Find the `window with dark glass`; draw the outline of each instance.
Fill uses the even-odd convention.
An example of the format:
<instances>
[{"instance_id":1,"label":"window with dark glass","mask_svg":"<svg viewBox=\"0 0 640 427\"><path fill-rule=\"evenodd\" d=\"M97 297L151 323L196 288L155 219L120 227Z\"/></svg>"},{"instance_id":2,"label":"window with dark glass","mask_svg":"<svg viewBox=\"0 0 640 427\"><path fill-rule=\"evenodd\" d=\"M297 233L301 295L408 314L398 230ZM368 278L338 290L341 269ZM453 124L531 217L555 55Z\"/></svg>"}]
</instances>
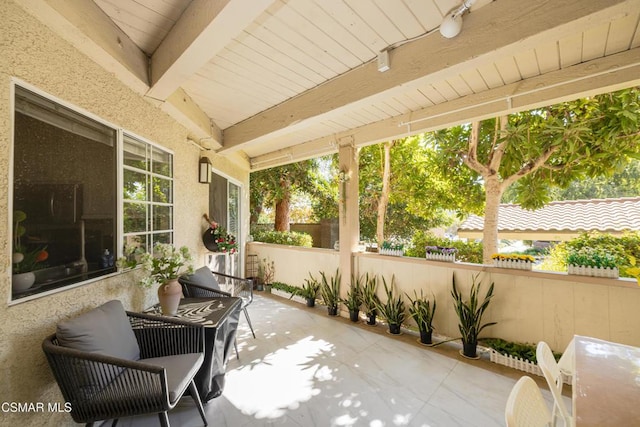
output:
<instances>
[{"instance_id":1,"label":"window with dark glass","mask_svg":"<svg viewBox=\"0 0 640 427\"><path fill-rule=\"evenodd\" d=\"M113 272L117 235L117 155L117 131L112 128L31 91L15 86L14 142L13 147L13 262L12 300L63 287Z\"/></svg>"},{"instance_id":2,"label":"window with dark glass","mask_svg":"<svg viewBox=\"0 0 640 427\"><path fill-rule=\"evenodd\" d=\"M15 94L13 162L12 265L12 302L69 287L116 271L115 261L120 245L132 245L146 252L157 242L173 243L173 155L157 146L99 121L40 94L16 85ZM122 188L118 187L120 170L122 174Z\"/></svg>"}]
</instances>

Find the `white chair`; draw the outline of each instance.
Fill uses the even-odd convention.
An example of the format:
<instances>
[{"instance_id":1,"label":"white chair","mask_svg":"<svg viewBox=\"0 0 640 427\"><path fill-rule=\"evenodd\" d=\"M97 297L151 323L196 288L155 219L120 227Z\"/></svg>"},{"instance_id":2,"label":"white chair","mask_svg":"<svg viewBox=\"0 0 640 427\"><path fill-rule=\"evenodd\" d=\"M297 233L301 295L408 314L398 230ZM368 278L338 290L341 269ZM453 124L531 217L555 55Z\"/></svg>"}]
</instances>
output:
<instances>
[{"instance_id":1,"label":"white chair","mask_svg":"<svg viewBox=\"0 0 640 427\"><path fill-rule=\"evenodd\" d=\"M554 405L552 413L552 425L556 426L558 415L563 419L565 427L572 426L572 419L562 398L563 376L550 348L546 342L542 341L537 344L536 355L538 364L542 371L554 399Z\"/></svg>"},{"instance_id":2,"label":"white chair","mask_svg":"<svg viewBox=\"0 0 640 427\"><path fill-rule=\"evenodd\" d=\"M566 348L558 362L558 365L562 373L568 378L572 378L574 374L575 370L575 348L574 339L572 339Z\"/></svg>"},{"instance_id":3,"label":"white chair","mask_svg":"<svg viewBox=\"0 0 640 427\"><path fill-rule=\"evenodd\" d=\"M513 387L507 402L505 412L506 427L545 427L550 425L551 421L551 415L538 386L533 379L527 376L523 376Z\"/></svg>"}]
</instances>

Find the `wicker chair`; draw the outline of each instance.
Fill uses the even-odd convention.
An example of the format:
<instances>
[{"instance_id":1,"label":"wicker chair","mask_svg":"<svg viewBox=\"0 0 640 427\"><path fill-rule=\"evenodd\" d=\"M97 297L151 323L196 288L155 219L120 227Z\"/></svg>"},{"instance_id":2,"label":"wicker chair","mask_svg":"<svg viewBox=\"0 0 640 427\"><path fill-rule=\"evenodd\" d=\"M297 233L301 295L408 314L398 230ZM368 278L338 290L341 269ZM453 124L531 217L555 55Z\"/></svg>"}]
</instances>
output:
<instances>
[{"instance_id":1,"label":"wicker chair","mask_svg":"<svg viewBox=\"0 0 640 427\"><path fill-rule=\"evenodd\" d=\"M206 426L207 422L201 401L193 379L203 362L204 326L176 319L139 313L125 312L120 301L111 301L78 317L59 323L56 332L44 340L42 347L65 400L71 404L71 415L74 421L91 426L97 421L113 419L114 426L119 418L151 413L158 413L161 425L169 427L167 411L173 408L188 389Z\"/></svg>"},{"instance_id":2,"label":"wicker chair","mask_svg":"<svg viewBox=\"0 0 640 427\"><path fill-rule=\"evenodd\" d=\"M523 376L514 386L508 398L505 410L505 419L507 427L546 427L550 425L551 421L551 416L539 388L533 379L527 376Z\"/></svg>"}]
</instances>

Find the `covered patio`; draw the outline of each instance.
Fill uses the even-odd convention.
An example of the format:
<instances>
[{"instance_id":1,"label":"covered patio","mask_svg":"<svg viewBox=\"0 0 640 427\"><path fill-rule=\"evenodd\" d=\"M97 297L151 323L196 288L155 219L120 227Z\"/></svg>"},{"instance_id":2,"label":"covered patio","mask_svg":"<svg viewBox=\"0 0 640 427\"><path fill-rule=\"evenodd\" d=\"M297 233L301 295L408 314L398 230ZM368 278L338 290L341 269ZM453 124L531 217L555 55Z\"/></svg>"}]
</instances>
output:
<instances>
[{"instance_id":1,"label":"covered patio","mask_svg":"<svg viewBox=\"0 0 640 427\"><path fill-rule=\"evenodd\" d=\"M429 348L419 345L415 335L389 336L382 325L376 327L366 326L363 321L356 325L346 319L329 318L324 307L306 308L300 304L277 297L259 294L251 308L251 315L256 327L256 340L252 338L246 323L241 322L240 331L239 361L232 359L229 364L225 392L205 407L210 424L222 427L245 426L472 426L504 426L504 409L509 392L519 376L515 371L498 367L486 360L470 362L455 356L460 346L451 345ZM197 426L202 422L189 399L169 414L172 425ZM119 425L135 427L157 426L155 415L120 420ZM553 397L545 390L546 399L550 405Z\"/></svg>"},{"instance_id":2,"label":"covered patio","mask_svg":"<svg viewBox=\"0 0 640 427\"><path fill-rule=\"evenodd\" d=\"M1 287L6 301L0 306L3 378L0 388L2 401L60 403L62 398L40 348L43 338L54 331L57 323L116 298L129 310L140 311L157 302L155 291L138 287L138 273L115 270L50 290L44 286L32 294L18 294L12 289L19 168L32 169L30 178L63 185L77 169L61 165L75 154L73 148L60 155L62 142L18 132L17 112L28 116L30 102L48 112L65 111L79 123L99 123L110 139L87 131L111 156L99 173L93 169L102 156L86 156L84 221L110 225L107 233L96 233L94 265L107 247L119 255L130 233L126 203L140 201L123 193L123 176L140 166L125 155L152 153L165 161L166 170L147 171L148 179L161 178L166 185L163 224L155 224L148 213L141 228L192 250L197 268L205 263L203 212L212 215L211 202L215 197L207 164L213 168L213 178L236 191L234 216L224 209L225 223L237 227L241 272L247 252L270 253L279 265L276 279L298 285L308 272L342 270L343 292L351 274L370 268L388 276L398 271L408 291L422 287L424 277L443 277L438 287L443 299L449 296L450 271L438 263L407 259L388 261L378 256L358 254L358 149L364 145L640 84L640 0L495 1L421 0L256 0L248 1L166 0L9 0L0 2L0 178ZM265 309L260 339L241 341L241 359L228 379L229 395L207 409L212 421L222 412L232 426L239 415L242 423L304 425L307 419L322 425L332 416L336 425L347 425L351 417L400 425L407 420L468 423L477 418L498 426L512 379L474 369L483 387L501 386L486 402L481 395L458 393L459 378L469 374L469 365L407 345L398 378L406 378L405 367L413 366L432 382L418 382L415 389L427 395L414 397L379 371L385 359L357 364L364 349L390 346L386 337L342 325L323 336L312 331L329 320L264 300L251 307L257 319ZM494 274L507 294L517 298L494 308L488 317L499 320L507 337L548 338L553 348L562 348L574 333L581 332L640 346L640 332L634 327L640 293L633 282L532 276L493 271L489 266L460 266L465 287L473 270ZM249 175L252 171L336 152L346 176L343 207L340 211L340 252L309 252L287 248L249 248ZM305 401L273 400L267 409L245 406L242 393L231 393L248 368L258 373L282 356L288 368L297 363L310 366L295 381L317 407L310 410ZM3 421L13 426L73 425L67 412L3 412ZM462 31L453 38L444 38L438 29L451 12L462 14ZM540 323L518 321L531 298L542 311ZM296 343L306 340L314 351L309 360L297 360ZM443 309L441 320L448 335L455 335L455 319ZM311 324L303 332L282 314ZM15 154L19 137L31 151ZM395 388L393 403L385 398L384 386ZM377 406L364 414L355 408L358 403ZM471 412L447 407L449 397ZM88 245L73 243L83 258ZM72 261L59 267L71 270L79 266ZM345 338L363 343L356 351ZM339 351L340 363L327 356ZM84 240L84 226L75 228ZM352 378L355 385L337 381ZM291 263L300 256L305 263Z\"/></svg>"}]
</instances>

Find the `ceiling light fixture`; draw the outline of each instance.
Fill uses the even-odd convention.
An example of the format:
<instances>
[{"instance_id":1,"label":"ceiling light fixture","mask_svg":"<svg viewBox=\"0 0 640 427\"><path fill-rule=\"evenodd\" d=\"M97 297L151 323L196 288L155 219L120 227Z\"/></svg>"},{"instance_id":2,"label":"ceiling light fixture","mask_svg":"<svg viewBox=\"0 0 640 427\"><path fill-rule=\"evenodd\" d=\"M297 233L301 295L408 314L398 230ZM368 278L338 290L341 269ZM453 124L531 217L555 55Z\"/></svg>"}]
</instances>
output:
<instances>
[{"instance_id":1,"label":"ceiling light fixture","mask_svg":"<svg viewBox=\"0 0 640 427\"><path fill-rule=\"evenodd\" d=\"M464 0L462 4L456 8L452 9L443 20L440 26L439 30L442 36L446 38L452 38L458 35L462 28L462 15L468 10L469 10L472 4L475 3L475 0Z\"/></svg>"}]
</instances>

